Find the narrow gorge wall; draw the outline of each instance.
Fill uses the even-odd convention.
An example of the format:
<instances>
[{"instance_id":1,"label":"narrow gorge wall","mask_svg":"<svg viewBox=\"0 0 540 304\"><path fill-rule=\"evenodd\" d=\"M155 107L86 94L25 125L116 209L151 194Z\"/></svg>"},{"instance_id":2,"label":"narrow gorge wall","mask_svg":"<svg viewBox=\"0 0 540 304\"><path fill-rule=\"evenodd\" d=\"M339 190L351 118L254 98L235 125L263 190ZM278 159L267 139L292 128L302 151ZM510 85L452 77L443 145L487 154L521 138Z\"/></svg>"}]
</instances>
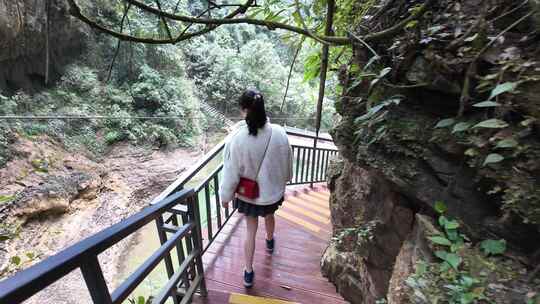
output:
<instances>
[{"instance_id":1,"label":"narrow gorge wall","mask_svg":"<svg viewBox=\"0 0 540 304\"><path fill-rule=\"evenodd\" d=\"M12 91L22 89L28 92L34 92L44 86L46 67L46 53L47 19L49 24L48 33L49 37L50 75L52 80L60 76L62 67L81 54L89 34L88 29L80 22L69 15L69 5L63 0L53 0L49 1L48 15L45 6L46 1L22 0L0 0L0 89Z\"/></svg>"},{"instance_id":2,"label":"narrow gorge wall","mask_svg":"<svg viewBox=\"0 0 540 304\"><path fill-rule=\"evenodd\" d=\"M322 260L323 273L332 281L343 296L352 303L432 303L436 300L445 303L459 303L459 297L471 297L473 303L486 296L495 303L537 303L540 280L533 275L540 257L540 165L538 161L540 151L538 79L540 46L534 14L521 18L536 7L502 0L498 1L432 1L427 13L395 37L369 44L381 58L367 70L366 66L374 54L360 42L355 46L352 63L342 69L340 79L344 87L342 96L336 107L343 118L331 133L343 159L333 162L329 180L334 237ZM445 232L438 221L436 202L444 202L446 219L454 219L466 241L451 249L459 263L455 271L444 272L438 267L440 252L450 248L432 241L432 236L444 236ZM393 2L393 9L386 11L379 19L396 21L416 4L404 1L381 1L380 6ZM497 257L483 253L479 242L486 239L505 239L507 252ZM378 74L386 67L392 70L374 86L369 78L362 80L359 75L368 72ZM449 291L448 287L463 281L463 276L474 278L473 282L460 293ZM491 97L505 83L517 85L518 89ZM366 22L357 31L358 37L367 32L366 27L377 25ZM494 103L471 106L487 99ZM493 47L483 50L496 37ZM425 265L419 273L418 263ZM509 147L501 143L513 142Z\"/></svg>"}]
</instances>

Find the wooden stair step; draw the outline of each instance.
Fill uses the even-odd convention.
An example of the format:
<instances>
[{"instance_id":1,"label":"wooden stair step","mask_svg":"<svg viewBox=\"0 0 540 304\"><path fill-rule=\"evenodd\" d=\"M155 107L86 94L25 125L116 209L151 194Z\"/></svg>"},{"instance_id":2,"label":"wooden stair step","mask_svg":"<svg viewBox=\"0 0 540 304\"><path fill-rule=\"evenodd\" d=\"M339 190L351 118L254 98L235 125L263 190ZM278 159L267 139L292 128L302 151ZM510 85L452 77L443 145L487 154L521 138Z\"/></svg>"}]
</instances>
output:
<instances>
[{"instance_id":1,"label":"wooden stair step","mask_svg":"<svg viewBox=\"0 0 540 304\"><path fill-rule=\"evenodd\" d=\"M261 297L246 295L242 294L232 293L229 298L229 303L232 304L298 304L297 302L293 302L282 300L269 298L265 297Z\"/></svg>"}]
</instances>

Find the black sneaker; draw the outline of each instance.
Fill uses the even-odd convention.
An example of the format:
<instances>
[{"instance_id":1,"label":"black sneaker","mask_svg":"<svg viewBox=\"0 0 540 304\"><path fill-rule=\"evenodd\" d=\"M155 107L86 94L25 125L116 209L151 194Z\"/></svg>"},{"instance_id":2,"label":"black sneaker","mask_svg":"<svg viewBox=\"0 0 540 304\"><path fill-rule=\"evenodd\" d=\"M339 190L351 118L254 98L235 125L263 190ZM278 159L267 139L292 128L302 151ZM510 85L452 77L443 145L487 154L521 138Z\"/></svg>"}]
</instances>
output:
<instances>
[{"instance_id":1,"label":"black sneaker","mask_svg":"<svg viewBox=\"0 0 540 304\"><path fill-rule=\"evenodd\" d=\"M247 288L251 288L253 286L254 276L254 271L249 272L249 274L245 269L244 271L244 286Z\"/></svg>"},{"instance_id":2,"label":"black sneaker","mask_svg":"<svg viewBox=\"0 0 540 304\"><path fill-rule=\"evenodd\" d=\"M266 248L267 252L272 253L273 253L274 249L274 239L270 240L266 240Z\"/></svg>"}]
</instances>

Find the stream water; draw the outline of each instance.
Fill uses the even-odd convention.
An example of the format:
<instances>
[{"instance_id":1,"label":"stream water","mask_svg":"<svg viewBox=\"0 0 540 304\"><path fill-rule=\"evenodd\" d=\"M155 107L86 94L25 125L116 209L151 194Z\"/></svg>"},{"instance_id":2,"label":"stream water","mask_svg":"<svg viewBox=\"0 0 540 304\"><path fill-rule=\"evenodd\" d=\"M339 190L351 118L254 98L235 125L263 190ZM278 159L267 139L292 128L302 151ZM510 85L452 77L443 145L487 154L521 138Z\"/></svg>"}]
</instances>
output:
<instances>
[{"instance_id":1,"label":"stream water","mask_svg":"<svg viewBox=\"0 0 540 304\"><path fill-rule=\"evenodd\" d=\"M161 245L157 234L157 230L155 222L151 222L140 229L132 239L121 265L118 274L115 278L113 284L118 284L126 279L158 249ZM163 260L132 293L130 299L136 299L140 296L147 298L158 293L168 280L167 272ZM222 158L221 152L195 176L186 184L185 188L190 188L198 186L207 177L221 164ZM204 191L199 191L199 206L202 228L206 228L207 218L207 211L204 196ZM217 212L215 203L213 183L211 183L210 193L211 191L211 212L213 218ZM179 266L176 249L172 249L171 255L175 269ZM212 139L211 147L223 139L224 135ZM129 304L129 300L123 303ZM173 303L170 299L167 303Z\"/></svg>"}]
</instances>

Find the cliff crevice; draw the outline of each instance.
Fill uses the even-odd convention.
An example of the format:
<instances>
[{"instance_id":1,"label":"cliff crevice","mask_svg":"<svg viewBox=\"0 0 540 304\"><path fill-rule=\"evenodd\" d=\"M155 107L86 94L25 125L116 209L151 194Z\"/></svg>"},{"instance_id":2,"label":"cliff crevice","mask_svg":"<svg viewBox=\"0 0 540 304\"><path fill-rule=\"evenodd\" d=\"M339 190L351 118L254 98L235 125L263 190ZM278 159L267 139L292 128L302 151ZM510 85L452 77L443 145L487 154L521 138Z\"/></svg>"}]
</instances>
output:
<instances>
[{"instance_id":1,"label":"cliff crevice","mask_svg":"<svg viewBox=\"0 0 540 304\"><path fill-rule=\"evenodd\" d=\"M341 69L342 96L336 107L342 118L331 133L343 159L332 164L329 180L334 238L322 261L323 272L351 303L480 303L485 298L497 303L534 303L538 298L540 279L531 274L538 264L536 251L540 250L540 209L538 157L540 150L537 98L533 96L538 88L539 57L537 6L536 1L518 6L512 1L479 1L437 1L420 20L407 24L403 32L391 39L370 45L378 58L360 42L354 46L354 56L348 66ZM404 16L396 13L415 9L417 3L394 1L396 8L382 14L381 20L398 20ZM359 36L372 25L367 22L358 27Z\"/></svg>"}]
</instances>

